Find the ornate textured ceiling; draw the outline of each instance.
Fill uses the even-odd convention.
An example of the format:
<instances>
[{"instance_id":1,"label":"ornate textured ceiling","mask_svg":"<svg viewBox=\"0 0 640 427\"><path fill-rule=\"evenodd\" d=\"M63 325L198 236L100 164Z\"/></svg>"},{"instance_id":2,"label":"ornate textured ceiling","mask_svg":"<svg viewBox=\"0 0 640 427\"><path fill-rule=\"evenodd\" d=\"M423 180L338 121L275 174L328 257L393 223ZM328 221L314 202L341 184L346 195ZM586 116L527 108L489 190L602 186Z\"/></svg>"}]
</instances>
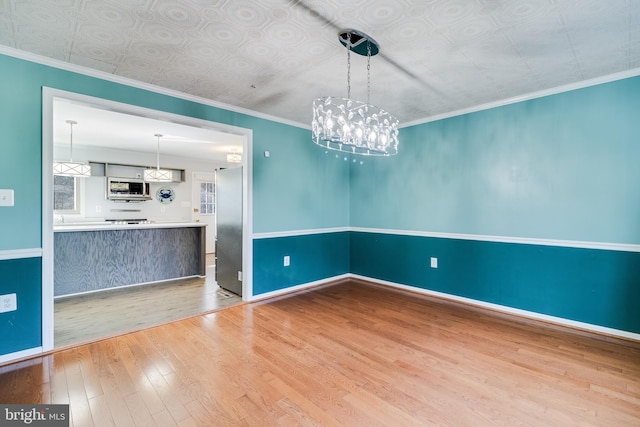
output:
<instances>
[{"instance_id":1,"label":"ornate textured ceiling","mask_svg":"<svg viewBox=\"0 0 640 427\"><path fill-rule=\"evenodd\" d=\"M313 97L328 95L346 96L346 51L337 40L338 29L355 28L367 33L379 42L382 53L372 59L372 85L371 102L393 113L404 123L473 106L640 67L640 0L303 0L0 0L0 44L29 52L308 125ZM352 56L352 98L366 99L366 58Z\"/></svg>"}]
</instances>

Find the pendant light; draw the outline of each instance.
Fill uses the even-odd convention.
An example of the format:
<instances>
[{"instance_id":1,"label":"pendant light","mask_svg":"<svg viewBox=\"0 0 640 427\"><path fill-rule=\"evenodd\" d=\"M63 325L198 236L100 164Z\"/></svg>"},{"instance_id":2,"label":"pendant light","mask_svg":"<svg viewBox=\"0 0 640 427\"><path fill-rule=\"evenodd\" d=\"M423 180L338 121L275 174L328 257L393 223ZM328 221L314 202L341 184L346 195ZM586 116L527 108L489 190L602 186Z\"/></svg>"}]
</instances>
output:
<instances>
[{"instance_id":1,"label":"pendant light","mask_svg":"<svg viewBox=\"0 0 640 427\"><path fill-rule=\"evenodd\" d=\"M53 174L61 176L81 177L83 178L91 176L91 169L89 165L85 163L77 162L73 162L73 126L78 122L71 120L65 120L70 126L70 158L69 162L53 162Z\"/></svg>"},{"instance_id":2,"label":"pendant light","mask_svg":"<svg viewBox=\"0 0 640 427\"><path fill-rule=\"evenodd\" d=\"M232 163L241 163L242 161L242 156L240 152L239 152L237 148L232 148L230 154L229 152L226 156L227 162Z\"/></svg>"},{"instance_id":3,"label":"pendant light","mask_svg":"<svg viewBox=\"0 0 640 427\"><path fill-rule=\"evenodd\" d=\"M157 137L157 157L156 168L149 168L144 170L144 181L161 182L169 182L173 180L173 174L171 170L165 169L160 169L159 162L159 158L160 138L164 135L160 134L156 134L153 136Z\"/></svg>"},{"instance_id":4,"label":"pendant light","mask_svg":"<svg viewBox=\"0 0 640 427\"><path fill-rule=\"evenodd\" d=\"M333 97L329 96L317 98L313 101L313 110L312 133L313 142L323 147L353 154L381 156L388 156L397 154L398 144L398 120L383 109L370 104L370 59L379 52L379 44L365 33L356 30L348 29L339 32L339 40L347 50L347 98ZM350 71L351 65L351 52L367 57L367 103L351 99Z\"/></svg>"}]
</instances>

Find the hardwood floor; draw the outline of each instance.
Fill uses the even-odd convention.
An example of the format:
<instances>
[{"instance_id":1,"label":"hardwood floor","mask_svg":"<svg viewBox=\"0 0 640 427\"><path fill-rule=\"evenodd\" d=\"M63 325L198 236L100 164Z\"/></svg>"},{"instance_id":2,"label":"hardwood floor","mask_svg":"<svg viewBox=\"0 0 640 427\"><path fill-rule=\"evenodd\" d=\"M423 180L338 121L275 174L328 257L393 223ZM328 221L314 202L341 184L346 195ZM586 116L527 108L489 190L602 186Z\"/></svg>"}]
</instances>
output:
<instances>
[{"instance_id":1,"label":"hardwood floor","mask_svg":"<svg viewBox=\"0 0 640 427\"><path fill-rule=\"evenodd\" d=\"M57 299L54 304L54 343L56 348L92 341L154 326L241 303L241 298L220 288L215 281L215 257L209 253L207 260L206 277L186 279L119 289L108 290L100 292Z\"/></svg>"},{"instance_id":2,"label":"hardwood floor","mask_svg":"<svg viewBox=\"0 0 640 427\"><path fill-rule=\"evenodd\" d=\"M347 282L262 302L242 305L78 347L0 368L0 403L70 403L73 426L107 425L228 426L238 425L459 426L571 426L640 426L640 347L639 343L596 339L583 334L514 321L509 317L444 301L358 282Z\"/></svg>"}]
</instances>

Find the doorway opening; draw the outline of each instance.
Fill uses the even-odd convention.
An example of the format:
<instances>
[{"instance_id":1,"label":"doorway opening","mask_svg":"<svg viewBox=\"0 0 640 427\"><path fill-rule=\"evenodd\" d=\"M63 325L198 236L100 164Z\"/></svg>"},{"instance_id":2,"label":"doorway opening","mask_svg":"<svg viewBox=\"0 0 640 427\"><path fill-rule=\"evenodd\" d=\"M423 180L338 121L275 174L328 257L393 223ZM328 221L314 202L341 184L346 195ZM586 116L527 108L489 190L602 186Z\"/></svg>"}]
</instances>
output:
<instances>
[{"instance_id":1,"label":"doorway opening","mask_svg":"<svg viewBox=\"0 0 640 427\"><path fill-rule=\"evenodd\" d=\"M250 243L252 216L250 204L252 188L251 169L252 135L251 130L102 99L49 88L43 88L43 183L43 210L42 214L43 264L42 302L43 308L43 351L61 346L53 339L56 321L54 303L66 299L56 294L55 284L54 241L54 226L59 227L59 221L91 219L114 214L144 216L143 220L151 220L152 204L133 207L129 205L117 206L105 205L103 191L99 202L96 188L102 187L95 179L93 183L84 182L79 188L83 205L79 214L61 214L61 218L53 216L53 175L52 166L57 143L66 139L57 135L60 116L82 108L96 110L107 115L117 115L120 121L132 126L127 139L117 140L112 134L108 145L99 146L100 134L104 138L115 127L107 125L101 131L93 128L94 134L84 145L76 125L74 139L75 149L89 161L100 161L95 158L88 158L87 153L93 152L108 157L112 163L118 163L117 156L125 153L128 159L142 159L143 155L135 148L136 130L132 123L143 121L169 126L170 130L181 127L194 129L196 136L178 141L173 148L161 145L160 163L171 163L183 159L186 148L198 145L204 145L208 138L201 136L215 134L239 142L243 160L242 225L244 239L242 243L242 269L245 273L242 282L243 300L250 300L252 296L251 268L252 262L252 247ZM178 281L181 288L186 288L190 281L202 281L200 292L207 293L207 280L214 280L210 275L211 270L207 269L205 277L192 277L130 287L122 287L91 293L78 293L76 309L83 310L83 299L108 297L131 299L124 296L128 292L157 288L166 295L167 288L175 287ZM191 191L180 188L181 200L177 196L172 205L159 206L158 212L175 220L193 221L192 212L195 202L189 197ZM166 314L177 306L185 297L177 296L170 299L176 302L162 315L163 310L151 301L146 302L147 311L159 313L157 322L162 323L173 320ZM190 170L203 170L202 165L179 169L185 169L184 185L191 186ZM227 292L221 292L216 296L224 306L229 298ZM134 330L148 326L139 322L133 322ZM211 305L202 304L202 312L211 311ZM209 160L207 168L215 169L215 162ZM89 123L87 127L92 129L90 118L82 117ZM119 316L136 318L141 311L137 310L136 316ZM114 212L119 210L139 212ZM205 262L208 267L213 265L209 262ZM145 136L149 129L142 131ZM214 144L207 148L213 149ZM152 134L150 138L155 143Z\"/></svg>"}]
</instances>

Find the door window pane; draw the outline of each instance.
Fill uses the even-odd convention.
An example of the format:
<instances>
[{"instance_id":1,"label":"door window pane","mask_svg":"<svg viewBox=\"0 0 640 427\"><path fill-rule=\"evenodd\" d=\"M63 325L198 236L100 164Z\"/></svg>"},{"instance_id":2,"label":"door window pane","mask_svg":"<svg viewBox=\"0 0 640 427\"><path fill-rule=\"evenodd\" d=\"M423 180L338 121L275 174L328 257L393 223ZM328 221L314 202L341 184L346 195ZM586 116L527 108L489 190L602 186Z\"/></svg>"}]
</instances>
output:
<instances>
[{"instance_id":1,"label":"door window pane","mask_svg":"<svg viewBox=\"0 0 640 427\"><path fill-rule=\"evenodd\" d=\"M202 182L200 185L200 215L213 215L215 212L215 187L213 182Z\"/></svg>"}]
</instances>

